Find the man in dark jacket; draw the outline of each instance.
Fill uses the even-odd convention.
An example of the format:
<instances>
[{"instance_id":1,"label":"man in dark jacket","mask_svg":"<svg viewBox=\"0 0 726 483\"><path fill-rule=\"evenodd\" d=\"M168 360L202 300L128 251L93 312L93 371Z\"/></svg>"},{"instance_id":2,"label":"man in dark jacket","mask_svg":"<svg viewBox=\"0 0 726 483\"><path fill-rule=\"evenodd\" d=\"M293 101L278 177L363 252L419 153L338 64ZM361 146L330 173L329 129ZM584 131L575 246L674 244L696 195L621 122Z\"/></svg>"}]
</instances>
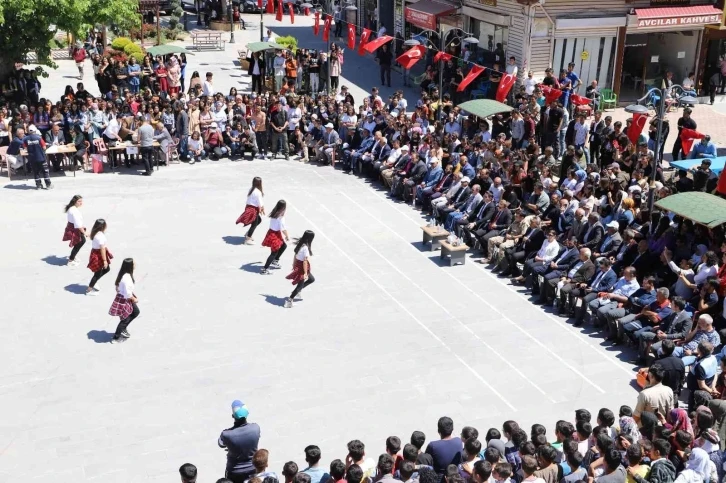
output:
<instances>
[{"instance_id":1,"label":"man in dark jacket","mask_svg":"<svg viewBox=\"0 0 726 483\"><path fill-rule=\"evenodd\" d=\"M218 445L227 450L226 478L230 479L233 483L243 483L255 474L256 470L252 462L253 455L257 452L260 435L260 427L255 423L248 423L247 418L249 414L248 408L240 400L235 400L232 404L232 414L234 421L233 427L223 430L218 440Z\"/></svg>"},{"instance_id":2,"label":"man in dark jacket","mask_svg":"<svg viewBox=\"0 0 726 483\"><path fill-rule=\"evenodd\" d=\"M249 63L248 74L252 77L251 91L261 94L264 81L265 65L265 60L260 54L260 52L256 52L246 59Z\"/></svg>"},{"instance_id":3,"label":"man in dark jacket","mask_svg":"<svg viewBox=\"0 0 726 483\"><path fill-rule=\"evenodd\" d=\"M60 127L60 123L54 123L51 128L45 134L44 139L46 146L62 146L66 144L66 142L64 134ZM64 154L46 154L52 163L54 171L57 172L61 171L61 166Z\"/></svg>"},{"instance_id":4,"label":"man in dark jacket","mask_svg":"<svg viewBox=\"0 0 726 483\"><path fill-rule=\"evenodd\" d=\"M189 127L189 117L186 109L183 109L183 106L181 102L177 101L174 105L174 109L176 116L176 132L175 134L178 139L178 151L180 156L180 160L184 161L188 160L188 149Z\"/></svg>"},{"instance_id":5,"label":"man in dark jacket","mask_svg":"<svg viewBox=\"0 0 726 483\"><path fill-rule=\"evenodd\" d=\"M405 202L413 199L415 186L422 182L427 172L427 167L425 161L419 157L417 161L411 170L408 177L403 180L404 191L403 192L403 198ZM418 157L416 153L411 154L415 159Z\"/></svg>"},{"instance_id":6,"label":"man in dark jacket","mask_svg":"<svg viewBox=\"0 0 726 483\"><path fill-rule=\"evenodd\" d=\"M380 68L380 73L381 85L387 85L389 88L391 85L391 68L393 57L388 45L385 44L379 48L376 55Z\"/></svg>"},{"instance_id":7,"label":"man in dark jacket","mask_svg":"<svg viewBox=\"0 0 726 483\"><path fill-rule=\"evenodd\" d=\"M28 129L28 134L24 137L23 142L24 147L27 151L27 158L33 172L37 189L42 189L41 176L41 171L44 179L46 189L53 189L50 178L45 151L45 143L36 127L32 124Z\"/></svg>"}]
</instances>

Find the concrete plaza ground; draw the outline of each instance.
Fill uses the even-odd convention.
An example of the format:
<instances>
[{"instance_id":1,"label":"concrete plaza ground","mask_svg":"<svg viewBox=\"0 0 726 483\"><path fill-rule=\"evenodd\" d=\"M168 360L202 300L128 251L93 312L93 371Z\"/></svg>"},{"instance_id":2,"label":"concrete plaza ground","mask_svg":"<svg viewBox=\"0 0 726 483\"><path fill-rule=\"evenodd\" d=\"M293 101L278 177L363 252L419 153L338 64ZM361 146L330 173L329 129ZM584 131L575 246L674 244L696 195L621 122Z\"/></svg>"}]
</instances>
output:
<instances>
[{"instance_id":1,"label":"concrete plaza ground","mask_svg":"<svg viewBox=\"0 0 726 483\"><path fill-rule=\"evenodd\" d=\"M55 191L34 191L32 181L1 182L3 221L0 229L5 255L0 261L3 284L0 371L0 482L176 482L178 466L189 461L200 467L200 483L223 477L225 454L215 443L220 430L231 425L229 402L242 398L263 430L260 446L271 450L271 469L279 472L285 460L304 465L303 448L309 444L321 445L324 462L345 457L347 440L363 439L372 458L383 452L385 437L395 434L405 440L418 428L434 439L438 416L452 416L458 432L465 423L481 431L513 418L526 427L538 421L547 425L551 434L557 419L572 419L575 408L597 409L635 403L632 366L601 345L601 340L532 305L522 293L468 260L465 266L442 267L436 252L421 251L421 216L358 179L330 168L276 160L171 165L144 179L128 171L99 175L79 173L77 177L54 177ZM292 237L312 228L316 233L312 266L317 282L303 292L304 300L288 311L281 306L292 287L284 278L292 261L292 247L283 255L282 269L267 277L258 273L268 252L263 247L241 245L244 229L235 225L253 175L263 177L268 209L281 197L288 201L287 223ZM83 248L78 269L64 266L70 248L60 238L66 222L61 208L76 193L83 194L86 227L101 216L109 222L109 245L115 256L112 273L99 282L100 296L93 298L82 295L91 275L85 266L90 247ZM141 315L129 328L133 338L121 346L107 344L118 320L106 315L114 293L114 277L123 257L134 257ZM244 87L249 80L233 63L236 52L229 44L224 52L192 56L189 71L214 71L220 88ZM376 65L346 59L347 82L357 99L375 82ZM61 61L61 68L45 81L42 95L57 99L75 71L73 64ZM255 238L261 241L269 223L265 219ZM95 93L94 80L87 74L86 82Z\"/></svg>"}]
</instances>

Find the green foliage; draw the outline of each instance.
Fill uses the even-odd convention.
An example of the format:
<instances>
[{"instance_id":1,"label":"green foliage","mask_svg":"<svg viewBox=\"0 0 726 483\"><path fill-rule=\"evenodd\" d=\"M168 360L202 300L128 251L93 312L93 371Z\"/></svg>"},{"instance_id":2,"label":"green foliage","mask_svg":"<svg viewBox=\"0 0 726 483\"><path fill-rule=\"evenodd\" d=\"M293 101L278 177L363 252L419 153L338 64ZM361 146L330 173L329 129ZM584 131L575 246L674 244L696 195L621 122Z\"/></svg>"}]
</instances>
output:
<instances>
[{"instance_id":1,"label":"green foliage","mask_svg":"<svg viewBox=\"0 0 726 483\"><path fill-rule=\"evenodd\" d=\"M119 37L115 39L111 42L111 47L116 50L124 50L124 48L128 45L132 43L132 40L126 37Z\"/></svg>"},{"instance_id":2,"label":"green foliage","mask_svg":"<svg viewBox=\"0 0 726 483\"><path fill-rule=\"evenodd\" d=\"M135 52L131 54L131 57L135 58L137 62L137 63L141 64L143 61L145 55L144 52Z\"/></svg>"},{"instance_id":3,"label":"green foliage","mask_svg":"<svg viewBox=\"0 0 726 483\"><path fill-rule=\"evenodd\" d=\"M50 57L51 41L58 30L72 33L76 38L85 39L89 27L96 24L115 26L125 31L139 24L139 17L136 13L139 0L0 0L0 76L11 69L16 61L22 61L29 52L36 52L38 64L55 67Z\"/></svg>"},{"instance_id":4,"label":"green foliage","mask_svg":"<svg viewBox=\"0 0 726 483\"><path fill-rule=\"evenodd\" d=\"M175 29L178 27L179 23L179 17L173 14L173 15L170 16L169 21L169 28L174 30Z\"/></svg>"},{"instance_id":5,"label":"green foliage","mask_svg":"<svg viewBox=\"0 0 726 483\"><path fill-rule=\"evenodd\" d=\"M65 37L61 38L55 37L49 42L49 47L52 49L63 49L68 47L68 42L66 38Z\"/></svg>"},{"instance_id":6,"label":"green foliage","mask_svg":"<svg viewBox=\"0 0 726 483\"><path fill-rule=\"evenodd\" d=\"M134 53L143 52L142 48L138 45L134 43L128 43L123 49L124 53L127 55L131 55Z\"/></svg>"},{"instance_id":7,"label":"green foliage","mask_svg":"<svg viewBox=\"0 0 726 483\"><path fill-rule=\"evenodd\" d=\"M277 37L275 40L275 43L284 46L291 51L296 52L297 48L297 39L292 36L285 36L281 37Z\"/></svg>"}]
</instances>

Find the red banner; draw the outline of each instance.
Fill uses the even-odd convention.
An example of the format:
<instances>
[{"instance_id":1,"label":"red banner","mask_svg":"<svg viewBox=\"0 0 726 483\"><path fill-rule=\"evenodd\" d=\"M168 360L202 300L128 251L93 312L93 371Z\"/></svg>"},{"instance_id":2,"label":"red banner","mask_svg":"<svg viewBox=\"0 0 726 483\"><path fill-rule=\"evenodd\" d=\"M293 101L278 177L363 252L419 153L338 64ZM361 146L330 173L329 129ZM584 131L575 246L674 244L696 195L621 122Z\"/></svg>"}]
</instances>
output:
<instances>
[{"instance_id":1,"label":"red banner","mask_svg":"<svg viewBox=\"0 0 726 483\"><path fill-rule=\"evenodd\" d=\"M385 44L393 40L393 37L385 35L376 39L365 44L364 48L367 52L372 53Z\"/></svg>"},{"instance_id":2,"label":"red banner","mask_svg":"<svg viewBox=\"0 0 726 483\"><path fill-rule=\"evenodd\" d=\"M304 10L304 14L305 16L309 16L310 14L310 9L309 7L305 7Z\"/></svg>"},{"instance_id":3,"label":"red banner","mask_svg":"<svg viewBox=\"0 0 726 483\"><path fill-rule=\"evenodd\" d=\"M635 113L633 116L633 121L630 126L628 130L627 135L631 143L636 145L639 137L647 121L648 115L644 113Z\"/></svg>"},{"instance_id":4,"label":"red banner","mask_svg":"<svg viewBox=\"0 0 726 483\"><path fill-rule=\"evenodd\" d=\"M323 32L323 41L328 42L329 40L329 34L331 23L332 18L330 15L326 15L324 23Z\"/></svg>"},{"instance_id":5,"label":"red banner","mask_svg":"<svg viewBox=\"0 0 726 483\"><path fill-rule=\"evenodd\" d=\"M399 56L396 60L405 69L409 69L423 57L426 51L426 47L422 45L418 45L413 47L405 52Z\"/></svg>"},{"instance_id":6,"label":"red banner","mask_svg":"<svg viewBox=\"0 0 726 483\"><path fill-rule=\"evenodd\" d=\"M573 105L577 106L584 105L588 105L593 101L589 98L578 95L574 94L576 95L571 95L570 100L571 101Z\"/></svg>"},{"instance_id":7,"label":"red banner","mask_svg":"<svg viewBox=\"0 0 726 483\"><path fill-rule=\"evenodd\" d=\"M440 61L446 62L452 59L452 55L442 51L436 53L433 59L433 62L436 63Z\"/></svg>"},{"instance_id":8,"label":"red banner","mask_svg":"<svg viewBox=\"0 0 726 483\"><path fill-rule=\"evenodd\" d=\"M278 21L282 21L283 15L283 0L278 0L277 10L276 15L276 20ZM268 0L269 3L272 0Z\"/></svg>"},{"instance_id":9,"label":"red banner","mask_svg":"<svg viewBox=\"0 0 726 483\"><path fill-rule=\"evenodd\" d=\"M274 13L274 1L272 0L267 0L266 13L270 14Z\"/></svg>"},{"instance_id":10,"label":"red banner","mask_svg":"<svg viewBox=\"0 0 726 483\"><path fill-rule=\"evenodd\" d=\"M689 154L693 144L696 139L701 139L705 137L705 135L695 130L687 128L683 128L681 132L680 136L683 152L687 155Z\"/></svg>"},{"instance_id":11,"label":"red banner","mask_svg":"<svg viewBox=\"0 0 726 483\"><path fill-rule=\"evenodd\" d=\"M348 40L347 45L349 49L354 49L355 47L356 30L356 26L353 24L348 23Z\"/></svg>"},{"instance_id":12,"label":"red banner","mask_svg":"<svg viewBox=\"0 0 726 483\"><path fill-rule=\"evenodd\" d=\"M289 13L291 22L291 24L294 24L295 19L294 12L294 5L291 3L288 4L289 9Z\"/></svg>"},{"instance_id":13,"label":"red banner","mask_svg":"<svg viewBox=\"0 0 726 483\"><path fill-rule=\"evenodd\" d=\"M262 0L258 0L258 8L262 9L263 5L263 4Z\"/></svg>"},{"instance_id":14,"label":"red banner","mask_svg":"<svg viewBox=\"0 0 726 483\"><path fill-rule=\"evenodd\" d=\"M359 55L363 55L364 53L364 48L370 38L372 32L368 28L364 28L361 34L358 50Z\"/></svg>"},{"instance_id":15,"label":"red banner","mask_svg":"<svg viewBox=\"0 0 726 483\"><path fill-rule=\"evenodd\" d=\"M319 35L320 25L320 12L315 11L314 17L313 31L315 36Z\"/></svg>"},{"instance_id":16,"label":"red banner","mask_svg":"<svg viewBox=\"0 0 726 483\"><path fill-rule=\"evenodd\" d=\"M463 92L470 83L476 79L485 69L484 67L475 64L467 75L459 85L456 92Z\"/></svg>"},{"instance_id":17,"label":"red banner","mask_svg":"<svg viewBox=\"0 0 726 483\"><path fill-rule=\"evenodd\" d=\"M547 86L541 85L542 92L545 94L545 102L547 105L558 100L561 96L563 91Z\"/></svg>"},{"instance_id":18,"label":"red banner","mask_svg":"<svg viewBox=\"0 0 726 483\"><path fill-rule=\"evenodd\" d=\"M507 73L504 74L499 83L496 94L496 100L500 102L505 102L507 96L514 85L516 81L516 77L511 74Z\"/></svg>"}]
</instances>

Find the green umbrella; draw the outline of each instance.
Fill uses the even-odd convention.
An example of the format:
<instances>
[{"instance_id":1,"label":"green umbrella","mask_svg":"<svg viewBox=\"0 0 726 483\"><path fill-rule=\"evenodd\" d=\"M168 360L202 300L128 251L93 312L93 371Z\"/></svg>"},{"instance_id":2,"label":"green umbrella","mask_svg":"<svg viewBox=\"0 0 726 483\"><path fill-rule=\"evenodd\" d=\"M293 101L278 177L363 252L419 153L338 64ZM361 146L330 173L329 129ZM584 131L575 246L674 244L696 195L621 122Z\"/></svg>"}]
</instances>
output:
<instances>
[{"instance_id":1,"label":"green umbrella","mask_svg":"<svg viewBox=\"0 0 726 483\"><path fill-rule=\"evenodd\" d=\"M507 105L497 101L488 99L477 99L458 104L459 108L480 118L484 118L492 116L496 114L513 111L513 108Z\"/></svg>"},{"instance_id":2,"label":"green umbrella","mask_svg":"<svg viewBox=\"0 0 726 483\"><path fill-rule=\"evenodd\" d=\"M278 49L282 50L286 49L286 47L273 42L252 42L247 45L248 50L252 52L256 52L273 49Z\"/></svg>"},{"instance_id":3,"label":"green umbrella","mask_svg":"<svg viewBox=\"0 0 726 483\"><path fill-rule=\"evenodd\" d=\"M174 53L183 53L189 55L195 55L184 48L185 47L169 44L154 46L146 49L147 52L154 56L161 55L166 55Z\"/></svg>"},{"instance_id":4,"label":"green umbrella","mask_svg":"<svg viewBox=\"0 0 726 483\"><path fill-rule=\"evenodd\" d=\"M726 200L714 195L708 193L692 191L676 194L668 196L657 201L655 205L663 210L668 211L699 224L704 225L712 229L721 225L726 224Z\"/></svg>"}]
</instances>

